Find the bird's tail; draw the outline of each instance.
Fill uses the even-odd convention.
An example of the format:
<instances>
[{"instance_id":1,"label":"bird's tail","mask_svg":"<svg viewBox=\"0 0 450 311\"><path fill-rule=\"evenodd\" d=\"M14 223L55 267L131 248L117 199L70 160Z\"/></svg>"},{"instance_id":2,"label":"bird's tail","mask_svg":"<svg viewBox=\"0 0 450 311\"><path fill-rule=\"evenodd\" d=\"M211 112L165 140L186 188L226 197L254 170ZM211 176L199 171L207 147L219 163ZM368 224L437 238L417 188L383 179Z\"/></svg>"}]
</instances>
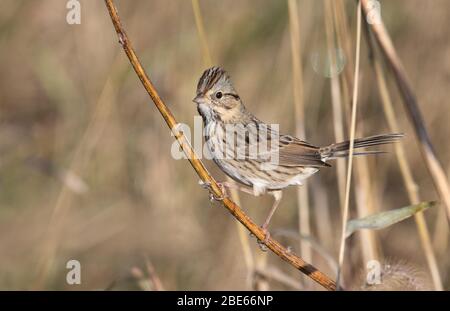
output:
<instances>
[{"instance_id":1,"label":"bird's tail","mask_svg":"<svg viewBox=\"0 0 450 311\"><path fill-rule=\"evenodd\" d=\"M387 144L393 143L398 141L405 135L396 133L394 134L385 134L372 136L363 138L359 138L354 140L354 149L362 148ZM347 157L349 155L350 141L343 141L345 142L336 143L319 149L322 159L325 160L343 157ZM353 153L353 155L365 155L385 153L382 151L358 151Z\"/></svg>"}]
</instances>

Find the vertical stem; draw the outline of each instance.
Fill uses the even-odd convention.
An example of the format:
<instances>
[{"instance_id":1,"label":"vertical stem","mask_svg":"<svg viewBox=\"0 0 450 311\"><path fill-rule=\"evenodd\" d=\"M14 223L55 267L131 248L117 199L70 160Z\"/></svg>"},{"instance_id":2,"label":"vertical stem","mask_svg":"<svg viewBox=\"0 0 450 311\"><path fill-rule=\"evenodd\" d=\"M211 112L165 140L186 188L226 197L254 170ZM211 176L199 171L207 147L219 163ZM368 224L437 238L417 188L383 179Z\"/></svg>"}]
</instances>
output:
<instances>
[{"instance_id":1,"label":"vertical stem","mask_svg":"<svg viewBox=\"0 0 450 311\"><path fill-rule=\"evenodd\" d=\"M346 184L346 190L344 204L344 211L342 221L342 232L339 255L339 261L338 259L339 267L337 281L337 286L339 287L340 274L342 269L345 251L345 243L346 239L345 237L349 208L352 169L354 148L354 144L356 125L357 100L358 98L359 73L360 57L361 26L361 2L358 0L357 11L357 25L356 44L355 61L354 84L352 102L351 122L350 131L350 140L349 155Z\"/></svg>"},{"instance_id":2,"label":"vertical stem","mask_svg":"<svg viewBox=\"0 0 450 311\"><path fill-rule=\"evenodd\" d=\"M212 61L211 55L207 41L207 40L202 17L200 9L199 1L197 0L192 0L192 5L194 13L197 29L199 36L200 41L202 48L202 52L203 56L204 64L207 68L211 66L213 62Z\"/></svg>"},{"instance_id":3,"label":"vertical stem","mask_svg":"<svg viewBox=\"0 0 450 311\"><path fill-rule=\"evenodd\" d=\"M339 46L343 48L347 57L347 63L341 76L343 100L347 123L350 124L350 104L350 95L353 89L353 73L354 67L351 46L351 40L346 20L346 16L344 6L342 0L334 0L332 1L334 11L336 34ZM358 217L363 217L372 214L376 212L375 204L374 202L375 198L372 192L372 183L368 160L366 157L361 157L356 164L355 169L355 185L356 207ZM360 243L363 262L367 263L371 260L379 258L379 249L374 231L365 230L360 233ZM363 124L360 124L358 129L356 129L355 137L363 137Z\"/></svg>"},{"instance_id":4,"label":"vertical stem","mask_svg":"<svg viewBox=\"0 0 450 311\"><path fill-rule=\"evenodd\" d=\"M345 141L344 130L344 118L342 109L341 92L338 74L331 74L331 94L333 113L333 120L335 140L336 142ZM330 0L323 0L324 4L325 12L324 16L327 42L328 58L331 67L337 66L336 54L334 53L335 49L332 21L333 17L331 13ZM336 168L338 179L338 192L340 203L341 212L343 213L344 205L345 181L345 159L336 159Z\"/></svg>"},{"instance_id":5,"label":"vertical stem","mask_svg":"<svg viewBox=\"0 0 450 311\"><path fill-rule=\"evenodd\" d=\"M292 66L293 93L295 109L295 114L296 134L299 138L304 139L305 135L304 104L304 97L300 41L300 26L298 12L297 0L288 0L288 8L289 13L291 48ZM301 187L298 187L297 192L299 224L299 231L300 235L311 236L310 224L309 201L307 184L305 184ZM301 241L300 244L300 252L306 260L311 260L312 255L310 245Z\"/></svg>"},{"instance_id":6,"label":"vertical stem","mask_svg":"<svg viewBox=\"0 0 450 311\"><path fill-rule=\"evenodd\" d=\"M396 133L400 131L390 95L379 59L374 55L375 51L370 32L366 24L366 34L370 55L371 62L374 69L381 98L385 116L391 132ZM417 229L420 237L421 245L425 255L435 289L440 291L443 290L442 282L439 271L435 255L433 250L429 232L423 211L414 215ZM415 204L419 203L421 199L419 195L418 188L413 176L412 171L407 159L403 144L400 142L395 145L395 152L402 176L408 195L410 203Z\"/></svg>"}]
</instances>

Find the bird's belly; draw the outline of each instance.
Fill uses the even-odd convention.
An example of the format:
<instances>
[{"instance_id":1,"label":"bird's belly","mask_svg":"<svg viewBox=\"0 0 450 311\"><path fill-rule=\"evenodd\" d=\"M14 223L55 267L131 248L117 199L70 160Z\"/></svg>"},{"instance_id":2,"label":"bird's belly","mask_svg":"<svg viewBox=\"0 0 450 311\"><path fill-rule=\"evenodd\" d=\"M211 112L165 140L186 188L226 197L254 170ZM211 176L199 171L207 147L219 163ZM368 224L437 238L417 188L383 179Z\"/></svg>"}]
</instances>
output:
<instances>
[{"instance_id":1,"label":"bird's belly","mask_svg":"<svg viewBox=\"0 0 450 311\"><path fill-rule=\"evenodd\" d=\"M253 187L253 184L251 180L251 174L241 168L239 163L237 163L237 160L231 159L221 159L213 158L214 162L220 167L223 172L234 180L248 186Z\"/></svg>"},{"instance_id":2,"label":"bird's belly","mask_svg":"<svg viewBox=\"0 0 450 311\"><path fill-rule=\"evenodd\" d=\"M261 163L249 160L223 159L214 159L215 163L229 176L236 181L246 185L252 187L255 195L259 195L265 193L266 191L279 190L283 189L289 186L302 185L303 181L318 171L318 168L306 167L276 167L272 169L263 169Z\"/></svg>"}]
</instances>

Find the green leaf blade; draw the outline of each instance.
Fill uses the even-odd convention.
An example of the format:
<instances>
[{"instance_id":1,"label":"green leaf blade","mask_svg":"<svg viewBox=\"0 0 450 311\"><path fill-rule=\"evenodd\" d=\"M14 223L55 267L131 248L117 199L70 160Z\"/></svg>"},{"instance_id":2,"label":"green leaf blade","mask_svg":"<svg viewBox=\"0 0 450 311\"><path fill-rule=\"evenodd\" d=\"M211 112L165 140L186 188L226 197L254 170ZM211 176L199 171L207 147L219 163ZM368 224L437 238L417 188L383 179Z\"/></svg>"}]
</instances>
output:
<instances>
[{"instance_id":1,"label":"green leaf blade","mask_svg":"<svg viewBox=\"0 0 450 311\"><path fill-rule=\"evenodd\" d=\"M347 222L346 231L346 238L352 235L355 231L363 229L368 229L377 230L385 228L406 219L419 212L421 212L437 204L437 202L433 201L423 202L417 204L404 207L392 210L379 213L358 219L352 219Z\"/></svg>"}]
</instances>

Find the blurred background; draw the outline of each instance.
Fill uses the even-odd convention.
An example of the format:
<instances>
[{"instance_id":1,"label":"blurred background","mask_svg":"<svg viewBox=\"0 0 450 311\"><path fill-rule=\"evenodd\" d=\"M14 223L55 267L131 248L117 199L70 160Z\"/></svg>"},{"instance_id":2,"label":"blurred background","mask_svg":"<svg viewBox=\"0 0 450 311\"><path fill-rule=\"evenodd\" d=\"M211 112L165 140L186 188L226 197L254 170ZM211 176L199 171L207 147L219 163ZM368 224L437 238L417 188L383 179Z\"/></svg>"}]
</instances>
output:
<instances>
[{"instance_id":1,"label":"blurred background","mask_svg":"<svg viewBox=\"0 0 450 311\"><path fill-rule=\"evenodd\" d=\"M208 192L199 186L197 176L186 160L173 160L171 153L173 137L136 76L120 46L103 0L81 1L81 25L68 25L66 0L1 0L0 27L0 290L44 289L68 290L121 289L220 290L265 289L320 289L270 252L262 252L253 237L239 232L232 216L218 204L209 202ZM224 67L231 75L236 88L247 107L267 123L280 123L282 132L295 134L291 44L287 1L247 0L243 1L199 1L206 37L213 63ZM137 53L159 93L179 121L192 126L197 112L193 101L198 79L207 66L191 1L116 1L124 25ZM381 14L410 78L437 154L446 171L450 175L450 133L448 91L450 80L450 1L381 1ZM335 141L332 101L327 63L327 42L324 1L302 0L298 4L306 137L312 144L325 145ZM341 213L336 170L331 167L308 179L310 235L323 253L312 251L311 263L334 278L341 228ZM356 202L368 200L376 212L410 205L393 147L385 147L389 154L364 160L355 159L355 168L363 160L370 188L364 190L355 177L350 212L350 218L360 217ZM430 276L414 220L409 219L386 229L374 232L371 244L381 262L403 262ZM389 132L373 70L368 59L367 44L362 40L358 117L358 133L366 135ZM422 200L439 200L424 163L393 79L386 75L399 127L406 135L403 141L409 163ZM299 253L297 188L285 190L283 200L271 223L272 234L284 244ZM444 288L450 289L448 231L440 205L424 213L427 222ZM351 286L359 285L358 274L367 267L367 242L357 233L348 240L345 261L345 283ZM241 194L242 208L258 223L262 223L271 205L271 196L255 197ZM353 54L354 48L356 1L343 1ZM68 285L66 263L72 258L81 262L81 285ZM339 46L336 50L339 73L352 61ZM206 161L209 170L220 182L226 178L210 161Z\"/></svg>"}]
</instances>

